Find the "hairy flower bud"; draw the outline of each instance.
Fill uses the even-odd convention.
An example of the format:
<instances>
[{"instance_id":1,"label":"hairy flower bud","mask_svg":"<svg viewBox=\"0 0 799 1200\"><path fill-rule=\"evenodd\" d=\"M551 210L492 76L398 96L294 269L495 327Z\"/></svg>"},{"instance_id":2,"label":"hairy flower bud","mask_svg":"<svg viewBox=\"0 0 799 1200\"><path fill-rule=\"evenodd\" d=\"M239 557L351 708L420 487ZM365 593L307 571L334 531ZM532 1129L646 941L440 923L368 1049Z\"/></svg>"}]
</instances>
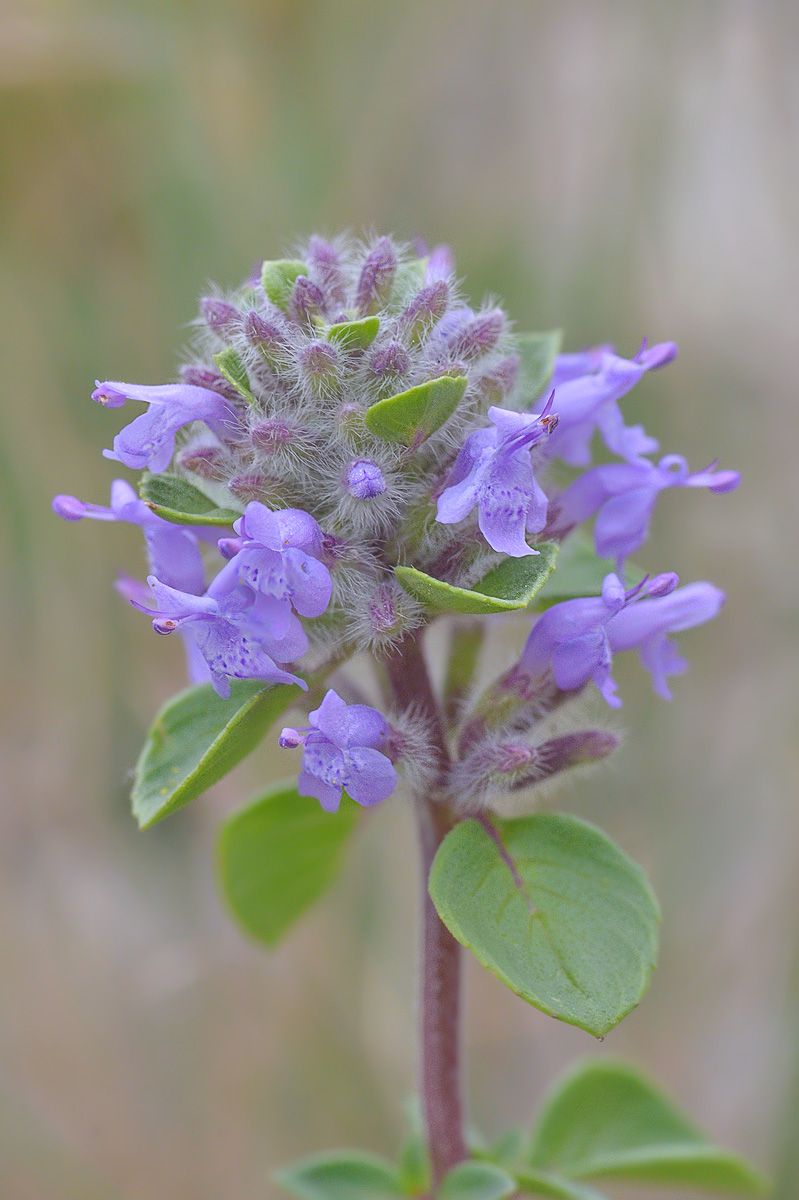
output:
<instances>
[{"instance_id":1,"label":"hairy flower bud","mask_svg":"<svg viewBox=\"0 0 799 1200\"><path fill-rule=\"evenodd\" d=\"M242 314L236 307L216 297L204 297L201 302L201 311L203 319L208 327L214 332L223 337L235 332L242 326Z\"/></svg>"},{"instance_id":2,"label":"hairy flower bud","mask_svg":"<svg viewBox=\"0 0 799 1200\"><path fill-rule=\"evenodd\" d=\"M289 316L300 325L310 326L322 319L325 312L325 299L320 287L306 276L300 275L295 279L288 305Z\"/></svg>"},{"instance_id":3,"label":"hairy flower bud","mask_svg":"<svg viewBox=\"0 0 799 1200\"><path fill-rule=\"evenodd\" d=\"M259 450L269 454L274 453L281 448L296 439L301 432L287 422L271 418L266 418L253 424L250 430L250 436L253 446Z\"/></svg>"},{"instance_id":4,"label":"hairy flower bud","mask_svg":"<svg viewBox=\"0 0 799 1200\"><path fill-rule=\"evenodd\" d=\"M181 468L194 473L208 480L220 480L224 478L228 458L223 448L216 444L195 444L186 446L179 451L176 461Z\"/></svg>"},{"instance_id":5,"label":"hairy flower bud","mask_svg":"<svg viewBox=\"0 0 799 1200\"><path fill-rule=\"evenodd\" d=\"M401 316L400 325L411 344L416 345L421 342L433 326L445 314L449 300L449 287L445 280L439 279L423 288L413 299Z\"/></svg>"},{"instance_id":6,"label":"hairy flower bud","mask_svg":"<svg viewBox=\"0 0 799 1200\"><path fill-rule=\"evenodd\" d=\"M259 351L268 364L275 366L285 360L287 350L284 330L276 320L267 319L254 310L250 310L247 314L244 321L244 335L248 342Z\"/></svg>"},{"instance_id":7,"label":"hairy flower bud","mask_svg":"<svg viewBox=\"0 0 799 1200\"><path fill-rule=\"evenodd\" d=\"M313 395L319 397L325 396L335 390L338 380L339 355L335 347L327 341L318 340L309 343L302 349L298 357L298 365L301 379Z\"/></svg>"},{"instance_id":8,"label":"hairy flower bud","mask_svg":"<svg viewBox=\"0 0 799 1200\"><path fill-rule=\"evenodd\" d=\"M324 292L329 308L336 309L343 307L346 301L346 286L339 253L333 245L314 234L310 239L307 249L306 257L315 280Z\"/></svg>"},{"instance_id":9,"label":"hairy flower bud","mask_svg":"<svg viewBox=\"0 0 799 1200\"><path fill-rule=\"evenodd\" d=\"M363 315L369 315L378 311L388 299L397 269L397 254L392 242L388 237L381 237L372 248L364 261L358 282L355 297L357 310Z\"/></svg>"},{"instance_id":10,"label":"hairy flower bud","mask_svg":"<svg viewBox=\"0 0 799 1200\"><path fill-rule=\"evenodd\" d=\"M499 308L478 315L462 326L450 343L450 350L452 354L468 362L491 351L496 347L503 332L505 320L504 313Z\"/></svg>"},{"instance_id":11,"label":"hairy flower bud","mask_svg":"<svg viewBox=\"0 0 799 1200\"><path fill-rule=\"evenodd\" d=\"M399 342L393 341L384 345L373 354L370 365L373 373L380 377L396 377L404 375L408 371L410 364L410 360L407 349Z\"/></svg>"}]
</instances>

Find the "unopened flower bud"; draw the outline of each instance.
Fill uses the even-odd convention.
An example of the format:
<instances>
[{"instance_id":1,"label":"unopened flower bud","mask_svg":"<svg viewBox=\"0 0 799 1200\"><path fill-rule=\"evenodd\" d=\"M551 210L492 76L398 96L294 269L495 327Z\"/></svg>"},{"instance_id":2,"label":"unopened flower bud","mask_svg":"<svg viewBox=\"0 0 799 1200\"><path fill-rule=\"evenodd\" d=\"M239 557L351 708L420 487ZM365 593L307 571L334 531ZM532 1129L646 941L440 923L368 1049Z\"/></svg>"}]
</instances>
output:
<instances>
[{"instance_id":1,"label":"unopened flower bud","mask_svg":"<svg viewBox=\"0 0 799 1200\"><path fill-rule=\"evenodd\" d=\"M289 316L298 323L305 326L309 326L323 318L325 307L325 299L320 287L306 276L300 274L295 281L289 301L288 310Z\"/></svg>"},{"instance_id":2,"label":"unopened flower bud","mask_svg":"<svg viewBox=\"0 0 799 1200\"><path fill-rule=\"evenodd\" d=\"M389 376L400 376L406 373L410 364L408 352L400 342L392 341L375 352L371 361L371 370L380 377Z\"/></svg>"},{"instance_id":3,"label":"unopened flower bud","mask_svg":"<svg viewBox=\"0 0 799 1200\"><path fill-rule=\"evenodd\" d=\"M302 380L316 396L321 396L327 394L334 389L337 382L339 358L336 348L327 341L319 340L308 343L299 353L298 364Z\"/></svg>"},{"instance_id":4,"label":"unopened flower bud","mask_svg":"<svg viewBox=\"0 0 799 1200\"><path fill-rule=\"evenodd\" d=\"M344 473L344 486L350 495L359 499L368 499L380 495L386 491L387 485L380 467L375 463L368 460L358 459L350 463Z\"/></svg>"},{"instance_id":5,"label":"unopened flower bud","mask_svg":"<svg viewBox=\"0 0 799 1200\"><path fill-rule=\"evenodd\" d=\"M315 278L321 287L328 301L330 307L343 307L346 299L345 283L340 261L340 257L334 246L314 234L310 240L307 253L307 260Z\"/></svg>"},{"instance_id":6,"label":"unopened flower bud","mask_svg":"<svg viewBox=\"0 0 799 1200\"><path fill-rule=\"evenodd\" d=\"M518 379L519 369L519 356L514 354L503 357L479 378L476 384L476 388L482 400L489 405L500 405L504 399L512 393Z\"/></svg>"},{"instance_id":7,"label":"unopened flower bud","mask_svg":"<svg viewBox=\"0 0 799 1200\"><path fill-rule=\"evenodd\" d=\"M216 297L206 297L201 300L201 310L202 316L207 326L216 333L223 336L239 329L242 322L242 314L236 307Z\"/></svg>"},{"instance_id":8,"label":"unopened flower bud","mask_svg":"<svg viewBox=\"0 0 799 1200\"><path fill-rule=\"evenodd\" d=\"M397 267L397 257L395 249L390 239L382 236L370 250L363 264L356 291L356 305L361 315L369 315L379 310L387 301L390 293Z\"/></svg>"},{"instance_id":9,"label":"unopened flower bud","mask_svg":"<svg viewBox=\"0 0 799 1200\"><path fill-rule=\"evenodd\" d=\"M479 314L462 326L450 344L450 350L455 355L469 361L488 353L495 348L503 332L505 319L504 314L499 308L486 313Z\"/></svg>"},{"instance_id":10,"label":"unopened flower bud","mask_svg":"<svg viewBox=\"0 0 799 1200\"><path fill-rule=\"evenodd\" d=\"M271 418L266 418L253 425L250 432L251 441L256 448L266 453L273 453L297 437L298 431L286 422Z\"/></svg>"},{"instance_id":11,"label":"unopened flower bud","mask_svg":"<svg viewBox=\"0 0 799 1200\"><path fill-rule=\"evenodd\" d=\"M270 480L260 472L252 471L239 474L230 479L228 486L231 492L236 498L245 503L258 500L262 502L269 489Z\"/></svg>"},{"instance_id":12,"label":"unopened flower bud","mask_svg":"<svg viewBox=\"0 0 799 1200\"><path fill-rule=\"evenodd\" d=\"M449 302L449 287L445 280L440 279L421 289L405 310L400 320L402 329L406 334L411 344L417 344L422 341L434 324L443 316Z\"/></svg>"},{"instance_id":13,"label":"unopened flower bud","mask_svg":"<svg viewBox=\"0 0 799 1200\"><path fill-rule=\"evenodd\" d=\"M244 334L248 342L260 351L265 360L271 365L276 365L286 356L286 343L283 329L276 321L265 318L254 310L250 310L247 314L244 321Z\"/></svg>"},{"instance_id":14,"label":"unopened flower bud","mask_svg":"<svg viewBox=\"0 0 799 1200\"><path fill-rule=\"evenodd\" d=\"M569 769L602 761L616 750L621 743L621 736L611 731L593 729L580 731L551 739L535 747L534 769L513 783L512 790L522 790Z\"/></svg>"},{"instance_id":15,"label":"unopened flower bud","mask_svg":"<svg viewBox=\"0 0 799 1200\"><path fill-rule=\"evenodd\" d=\"M226 456L224 450L219 446L214 444L205 446L199 445L183 447L177 457L178 465L184 469L199 475L203 478L211 480L224 478L224 468Z\"/></svg>"}]
</instances>

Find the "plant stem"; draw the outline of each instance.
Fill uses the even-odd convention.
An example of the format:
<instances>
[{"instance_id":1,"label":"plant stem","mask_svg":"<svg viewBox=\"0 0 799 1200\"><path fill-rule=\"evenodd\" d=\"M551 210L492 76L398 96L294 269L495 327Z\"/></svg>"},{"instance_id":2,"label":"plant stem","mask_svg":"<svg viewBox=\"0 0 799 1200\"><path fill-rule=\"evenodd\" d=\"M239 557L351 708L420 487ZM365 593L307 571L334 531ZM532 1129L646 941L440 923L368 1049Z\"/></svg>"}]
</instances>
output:
<instances>
[{"instance_id":1,"label":"plant stem","mask_svg":"<svg viewBox=\"0 0 799 1200\"><path fill-rule=\"evenodd\" d=\"M469 1156L464 1140L460 1069L461 947L440 920L428 892L428 877L437 849L454 823L443 801L432 795L416 797L422 864L422 954L420 988L420 1034L421 1088L434 1190L451 1168ZM407 636L386 661L386 669L399 707L421 712L429 725L442 782L450 760L440 711L432 689L418 634Z\"/></svg>"}]
</instances>

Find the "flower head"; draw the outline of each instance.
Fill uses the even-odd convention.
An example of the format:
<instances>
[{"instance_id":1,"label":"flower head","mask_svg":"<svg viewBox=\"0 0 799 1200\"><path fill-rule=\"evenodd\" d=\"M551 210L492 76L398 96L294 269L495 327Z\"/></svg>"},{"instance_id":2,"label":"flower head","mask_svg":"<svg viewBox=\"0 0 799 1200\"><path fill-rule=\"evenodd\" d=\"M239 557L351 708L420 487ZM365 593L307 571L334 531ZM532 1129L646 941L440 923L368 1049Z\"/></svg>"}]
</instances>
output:
<instances>
[{"instance_id":1,"label":"flower head","mask_svg":"<svg viewBox=\"0 0 799 1200\"><path fill-rule=\"evenodd\" d=\"M319 708L310 712L308 728L283 728L279 742L285 749L303 745L302 769L299 776L298 787L300 794L315 797L326 811L337 812L344 789L361 806L371 806L387 798L396 787L397 775L391 760L384 752L390 730L385 718L374 708L361 704L347 705L332 688L326 694Z\"/></svg>"},{"instance_id":2,"label":"flower head","mask_svg":"<svg viewBox=\"0 0 799 1200\"><path fill-rule=\"evenodd\" d=\"M469 436L459 454L437 506L437 521L444 524L456 523L464 519L477 505L479 528L493 550L515 557L538 554L526 541L525 532L538 533L546 524L547 498L534 475L530 455L531 448L550 434L557 424L557 417L549 415L552 404L551 398L542 413L536 417L492 406L487 413L493 427L479 430Z\"/></svg>"}]
</instances>

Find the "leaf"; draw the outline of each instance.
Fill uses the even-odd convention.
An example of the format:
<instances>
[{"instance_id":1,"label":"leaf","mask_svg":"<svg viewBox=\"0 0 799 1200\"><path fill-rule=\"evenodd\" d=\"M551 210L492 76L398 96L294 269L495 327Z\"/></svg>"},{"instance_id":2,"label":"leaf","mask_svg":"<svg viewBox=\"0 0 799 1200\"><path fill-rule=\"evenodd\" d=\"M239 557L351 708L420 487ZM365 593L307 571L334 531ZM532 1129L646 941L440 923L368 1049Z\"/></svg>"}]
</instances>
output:
<instances>
[{"instance_id":1,"label":"leaf","mask_svg":"<svg viewBox=\"0 0 799 1200\"><path fill-rule=\"evenodd\" d=\"M251 390L248 376L243 361L237 352L231 348L227 348L213 356L215 363L224 377L250 405L257 405L257 400Z\"/></svg>"},{"instance_id":2,"label":"leaf","mask_svg":"<svg viewBox=\"0 0 799 1200\"><path fill-rule=\"evenodd\" d=\"M392 1164L377 1156L354 1150L341 1150L312 1156L274 1174L275 1182L302 1200L398 1200L402 1195Z\"/></svg>"},{"instance_id":3,"label":"leaf","mask_svg":"<svg viewBox=\"0 0 799 1200\"><path fill-rule=\"evenodd\" d=\"M552 376L556 356L560 349L562 341L562 330L554 330L545 332L516 334L512 338L512 348L520 357L519 379L514 392L524 408L528 408L541 396Z\"/></svg>"},{"instance_id":4,"label":"leaf","mask_svg":"<svg viewBox=\"0 0 799 1200\"><path fill-rule=\"evenodd\" d=\"M337 322L328 327L327 334L328 340L336 341L342 344L345 349L364 350L373 342L379 330L379 316L368 316L357 320Z\"/></svg>"},{"instance_id":5,"label":"leaf","mask_svg":"<svg viewBox=\"0 0 799 1200\"><path fill-rule=\"evenodd\" d=\"M404 392L379 401L368 408L364 417L367 428L381 439L409 446L419 444L444 424L456 410L467 387L467 377L444 375L416 386Z\"/></svg>"},{"instance_id":6,"label":"leaf","mask_svg":"<svg viewBox=\"0 0 799 1200\"><path fill-rule=\"evenodd\" d=\"M145 474L140 478L139 495L157 515L172 523L186 525L230 526L242 516L241 511L217 507L213 501L180 476L168 474L153 475Z\"/></svg>"},{"instance_id":7,"label":"leaf","mask_svg":"<svg viewBox=\"0 0 799 1200\"><path fill-rule=\"evenodd\" d=\"M561 545L556 567L538 597L538 604L543 607L571 598L600 595L605 576L617 568L614 562L598 558L593 547L593 539L581 529L570 533ZM633 563L627 562L627 584L632 587L643 578L644 572Z\"/></svg>"},{"instance_id":8,"label":"leaf","mask_svg":"<svg viewBox=\"0 0 799 1200\"><path fill-rule=\"evenodd\" d=\"M261 280L263 289L271 302L284 311L287 307L294 283L298 276L307 274L308 269L305 263L297 260L268 260L263 263Z\"/></svg>"},{"instance_id":9,"label":"leaf","mask_svg":"<svg viewBox=\"0 0 799 1200\"><path fill-rule=\"evenodd\" d=\"M604 1059L586 1060L559 1082L542 1105L530 1155L530 1165L574 1178L623 1178L710 1189L743 1195L761 1194L767 1190L766 1181L743 1159L711 1144L701 1131L645 1076L629 1064Z\"/></svg>"},{"instance_id":10,"label":"leaf","mask_svg":"<svg viewBox=\"0 0 799 1200\"><path fill-rule=\"evenodd\" d=\"M502 848L482 824L473 819L458 824L440 846L430 874L429 891L443 923L498 978L529 1003L556 1018L602 1037L633 1009L646 991L656 959L658 906L641 868L603 833L587 822L563 814L541 813L496 825Z\"/></svg>"},{"instance_id":11,"label":"leaf","mask_svg":"<svg viewBox=\"0 0 799 1200\"><path fill-rule=\"evenodd\" d=\"M250 936L269 946L276 945L290 926L323 893L334 878L344 845L353 829L359 813L357 806L346 798L337 814L326 813L315 799L299 796L294 780L277 786L231 815L222 825L218 841L219 876L225 897L238 922Z\"/></svg>"},{"instance_id":12,"label":"leaf","mask_svg":"<svg viewBox=\"0 0 799 1200\"><path fill-rule=\"evenodd\" d=\"M558 1176L527 1169L515 1171L517 1181L524 1193L549 1200L605 1200L603 1195L593 1189Z\"/></svg>"},{"instance_id":13,"label":"leaf","mask_svg":"<svg viewBox=\"0 0 799 1200\"><path fill-rule=\"evenodd\" d=\"M459 1164L449 1172L442 1182L437 1193L437 1200L504 1200L514 1194L517 1188L515 1179L499 1166L488 1162L468 1161Z\"/></svg>"},{"instance_id":14,"label":"leaf","mask_svg":"<svg viewBox=\"0 0 799 1200\"><path fill-rule=\"evenodd\" d=\"M511 1169L520 1161L528 1139L526 1132L519 1128L511 1128L499 1136L490 1147L488 1154L489 1160Z\"/></svg>"},{"instance_id":15,"label":"leaf","mask_svg":"<svg viewBox=\"0 0 799 1200\"><path fill-rule=\"evenodd\" d=\"M278 716L290 707L297 694L294 685L264 686L261 681L232 681L230 699L220 699L209 683L188 689L173 698L159 712L149 732L135 768L132 802L133 812L141 829L146 829L195 798L224 776L255 747Z\"/></svg>"},{"instance_id":16,"label":"leaf","mask_svg":"<svg viewBox=\"0 0 799 1200\"><path fill-rule=\"evenodd\" d=\"M526 608L544 585L554 567L559 552L556 543L541 543L538 547L540 555L506 559L490 571L469 590L436 579L413 567L395 566L395 574L403 589L432 611L478 614L514 611Z\"/></svg>"}]
</instances>

